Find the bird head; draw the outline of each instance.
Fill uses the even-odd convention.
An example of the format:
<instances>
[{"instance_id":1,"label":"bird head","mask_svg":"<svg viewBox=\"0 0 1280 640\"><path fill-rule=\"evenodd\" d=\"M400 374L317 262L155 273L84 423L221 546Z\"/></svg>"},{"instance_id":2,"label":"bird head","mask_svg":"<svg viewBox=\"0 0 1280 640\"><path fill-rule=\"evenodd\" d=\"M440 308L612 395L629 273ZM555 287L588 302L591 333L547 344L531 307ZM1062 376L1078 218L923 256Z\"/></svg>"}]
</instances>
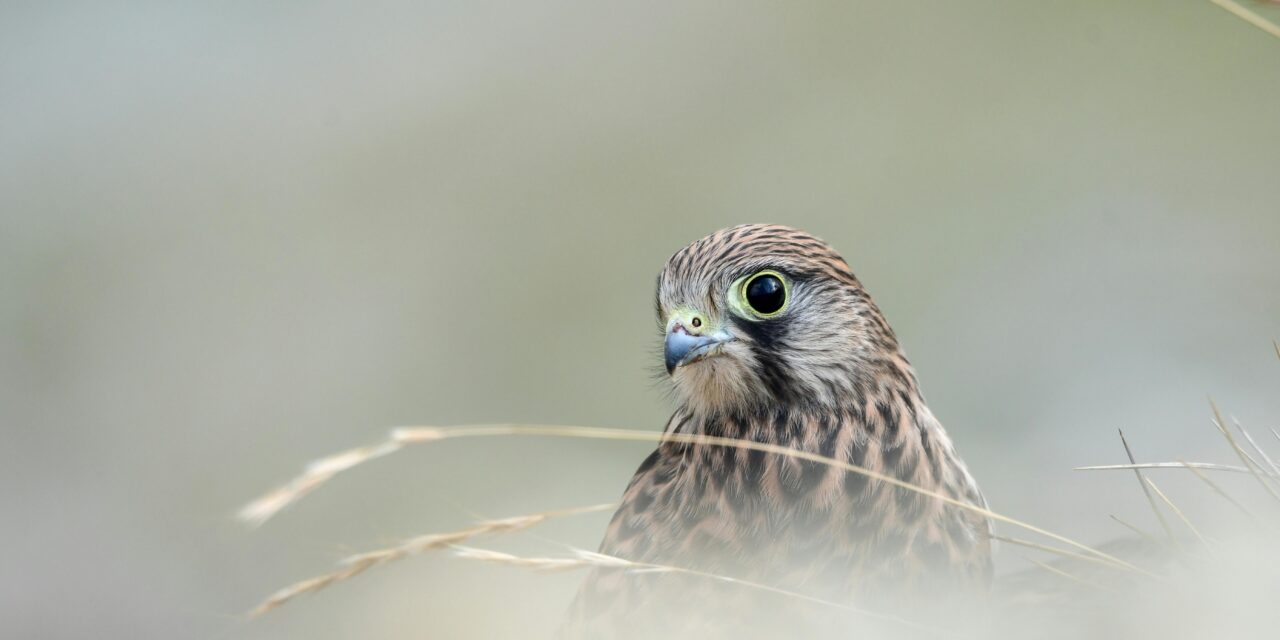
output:
<instances>
[{"instance_id":1,"label":"bird head","mask_svg":"<svg viewBox=\"0 0 1280 640\"><path fill-rule=\"evenodd\" d=\"M693 243L673 255L659 276L656 303L659 328L663 332L665 368L682 403L694 411L733 412L791 404L834 405L868 382L879 361L901 356L893 333L844 260L825 242L803 231L777 225L749 224L721 230Z\"/></svg>"}]
</instances>

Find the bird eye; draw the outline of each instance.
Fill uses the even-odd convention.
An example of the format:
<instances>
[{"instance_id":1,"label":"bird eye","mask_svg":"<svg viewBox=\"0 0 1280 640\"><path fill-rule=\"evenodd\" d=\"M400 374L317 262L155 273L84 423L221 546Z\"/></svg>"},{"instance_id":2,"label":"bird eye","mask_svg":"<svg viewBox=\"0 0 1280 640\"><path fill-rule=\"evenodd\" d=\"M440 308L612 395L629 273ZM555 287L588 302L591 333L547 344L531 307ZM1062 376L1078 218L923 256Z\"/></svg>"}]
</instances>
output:
<instances>
[{"instance_id":1,"label":"bird eye","mask_svg":"<svg viewBox=\"0 0 1280 640\"><path fill-rule=\"evenodd\" d=\"M769 271L762 271L752 276L745 281L742 288L742 298L753 313L761 317L771 317L781 312L787 303L787 288L780 274Z\"/></svg>"}]
</instances>

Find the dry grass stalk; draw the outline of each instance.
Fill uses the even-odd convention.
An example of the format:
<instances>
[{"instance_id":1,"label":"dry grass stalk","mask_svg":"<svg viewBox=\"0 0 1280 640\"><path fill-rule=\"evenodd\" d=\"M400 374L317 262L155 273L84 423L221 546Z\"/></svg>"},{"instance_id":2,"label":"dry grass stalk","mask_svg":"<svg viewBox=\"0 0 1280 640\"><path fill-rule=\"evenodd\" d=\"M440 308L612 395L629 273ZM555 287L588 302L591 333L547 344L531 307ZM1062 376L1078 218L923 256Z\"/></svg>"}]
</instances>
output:
<instances>
[{"instance_id":1,"label":"dry grass stalk","mask_svg":"<svg viewBox=\"0 0 1280 640\"><path fill-rule=\"evenodd\" d=\"M523 557L497 551L454 545L453 550L455 555L460 558L542 571L558 571L582 568L601 568L618 569L636 573L666 573L686 575L718 581L846 611L859 615L886 621L946 637L942 630L912 622L905 619L754 582L675 566L637 562L614 556L572 548L572 558L537 558Z\"/></svg>"},{"instance_id":2,"label":"dry grass stalk","mask_svg":"<svg viewBox=\"0 0 1280 640\"><path fill-rule=\"evenodd\" d=\"M1275 482L1275 479L1268 470L1263 467L1255 456L1241 447L1241 452L1245 461L1249 466L1248 471L1272 482Z\"/></svg>"},{"instance_id":3,"label":"dry grass stalk","mask_svg":"<svg viewBox=\"0 0 1280 640\"><path fill-rule=\"evenodd\" d=\"M1280 476L1280 468L1260 446L1256 442L1251 435L1236 418L1232 417L1232 422L1250 446L1268 466L1271 472L1266 475L1272 478Z\"/></svg>"},{"instance_id":4,"label":"dry grass stalk","mask_svg":"<svg viewBox=\"0 0 1280 640\"><path fill-rule=\"evenodd\" d=\"M1114 590L1096 583L1077 576L1063 569L1032 558L1023 558L1047 571L1083 585L1087 587L1101 591L1114 591Z\"/></svg>"},{"instance_id":5,"label":"dry grass stalk","mask_svg":"<svg viewBox=\"0 0 1280 640\"><path fill-rule=\"evenodd\" d=\"M249 617L257 617L270 611L301 595L318 591L338 582L354 577L377 563L372 560L350 564L344 569L301 581L279 590L248 613Z\"/></svg>"},{"instance_id":6,"label":"dry grass stalk","mask_svg":"<svg viewBox=\"0 0 1280 640\"><path fill-rule=\"evenodd\" d=\"M1114 521L1132 531L1140 537L1152 544L1161 545L1161 542L1151 534L1128 522L1112 514L1109 517Z\"/></svg>"},{"instance_id":7,"label":"dry grass stalk","mask_svg":"<svg viewBox=\"0 0 1280 640\"><path fill-rule=\"evenodd\" d=\"M477 536L521 531L553 518L611 510L617 507L613 503L542 512L502 519L483 521L465 529L445 533L421 535L407 540L396 546L350 556L339 562L344 567L332 572L297 582L276 592L250 612L250 616L259 616L276 608L301 595L318 591L335 583L352 578L375 566L430 551L453 547Z\"/></svg>"},{"instance_id":8,"label":"dry grass stalk","mask_svg":"<svg viewBox=\"0 0 1280 640\"><path fill-rule=\"evenodd\" d=\"M521 557L498 551L453 545L452 550L454 555L459 558L530 569L545 572L553 572L585 568L604 565L594 564L582 558L537 558ZM608 566L617 566L611 562Z\"/></svg>"},{"instance_id":9,"label":"dry grass stalk","mask_svg":"<svg viewBox=\"0 0 1280 640\"><path fill-rule=\"evenodd\" d=\"M1094 471L1101 470L1161 469L1170 469L1189 468L1240 473L1252 473L1250 469L1239 466L1201 462L1180 462L1162 462L1127 464L1097 465L1075 467L1074 470Z\"/></svg>"},{"instance_id":10,"label":"dry grass stalk","mask_svg":"<svg viewBox=\"0 0 1280 640\"><path fill-rule=\"evenodd\" d=\"M250 503L238 512L238 518L254 526L260 525L284 508L317 488L339 473L372 459L387 455L400 449L402 445L393 439L374 446L356 448L317 460L308 465L303 473L285 485Z\"/></svg>"},{"instance_id":11,"label":"dry grass stalk","mask_svg":"<svg viewBox=\"0 0 1280 640\"><path fill-rule=\"evenodd\" d=\"M893 486L938 500L948 505L1026 530L1078 549L1106 561L1115 567L1154 577L1154 575L1123 560L1066 537L1016 519L956 499L857 465L817 454L766 443L731 438L693 434L667 433L610 428L543 425L495 424L464 427L418 427L395 429L387 443L363 449L357 449L345 454L343 470L407 445L465 437L499 437L512 436L557 437L651 442L662 441L737 448L784 456L825 465L851 473L856 473ZM265 514L269 517L333 477L336 473L315 474L311 465L303 475L265 497L249 505L242 513ZM305 491L290 494L289 489L296 486L306 487ZM358 454L363 451L377 453L360 458Z\"/></svg>"},{"instance_id":12,"label":"dry grass stalk","mask_svg":"<svg viewBox=\"0 0 1280 640\"><path fill-rule=\"evenodd\" d=\"M1182 510L1149 478L1142 478L1150 488L1174 513L1192 532L1202 544L1209 548L1209 543L1196 527L1192 523Z\"/></svg>"},{"instance_id":13,"label":"dry grass stalk","mask_svg":"<svg viewBox=\"0 0 1280 640\"><path fill-rule=\"evenodd\" d=\"M1134 471L1136 477L1153 512L1156 516L1170 543L1177 547L1181 548L1174 535L1170 526L1163 514L1157 506L1150 490L1147 485L1147 480L1142 474L1141 470L1135 468ZM1137 464L1134 456L1122 430L1118 430L1120 438L1131 464Z\"/></svg>"},{"instance_id":14,"label":"dry grass stalk","mask_svg":"<svg viewBox=\"0 0 1280 640\"><path fill-rule=\"evenodd\" d=\"M1280 497L1272 487L1270 483L1263 477L1265 472L1258 467L1251 458L1240 446L1228 428L1216 404L1211 398L1210 403L1215 417L1214 424L1219 431L1226 439L1241 460L1267 492L1276 500L1280 502Z\"/></svg>"},{"instance_id":15,"label":"dry grass stalk","mask_svg":"<svg viewBox=\"0 0 1280 640\"><path fill-rule=\"evenodd\" d=\"M1280 38L1280 27L1264 18L1255 12L1239 4L1233 0L1209 0L1214 4L1220 7L1275 37ZM1280 345L1277 348L1278 355L1280 355Z\"/></svg>"},{"instance_id":16,"label":"dry grass stalk","mask_svg":"<svg viewBox=\"0 0 1280 640\"><path fill-rule=\"evenodd\" d=\"M1235 506L1251 520L1260 525L1259 519L1243 505L1228 493L1201 471L1188 463L1183 462L1184 466L1192 473L1206 484L1215 492L1222 497Z\"/></svg>"},{"instance_id":17,"label":"dry grass stalk","mask_svg":"<svg viewBox=\"0 0 1280 640\"><path fill-rule=\"evenodd\" d=\"M1030 541L1005 536L993 535L991 539L1002 542L1033 549L1060 556L1077 560L1099 564L1106 566L1108 563L1093 556L1074 552Z\"/></svg>"}]
</instances>

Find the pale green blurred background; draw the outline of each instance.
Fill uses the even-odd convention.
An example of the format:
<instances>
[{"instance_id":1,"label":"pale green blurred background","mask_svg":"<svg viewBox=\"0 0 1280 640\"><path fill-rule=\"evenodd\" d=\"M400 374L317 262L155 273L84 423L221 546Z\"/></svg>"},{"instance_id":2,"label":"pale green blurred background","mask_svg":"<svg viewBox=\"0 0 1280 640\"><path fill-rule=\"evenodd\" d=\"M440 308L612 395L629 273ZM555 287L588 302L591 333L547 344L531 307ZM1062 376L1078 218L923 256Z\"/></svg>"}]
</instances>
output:
<instances>
[{"instance_id":1,"label":"pale green blurred background","mask_svg":"<svg viewBox=\"0 0 1280 640\"><path fill-rule=\"evenodd\" d=\"M1280 331L1280 41L1206 2L484 3L5 3L0 13L0 637L165 638L533 637L552 626L581 576L532 574L431 556L380 569L250 623L240 615L278 586L329 569L341 555L476 519L615 500L647 448L639 444L517 440L456 441L410 451L351 473L255 532L231 519L240 504L291 476L309 459L380 438L394 424L523 421L660 429L671 407L655 377L658 341L651 316L653 278L671 252L714 229L745 221L775 221L811 230L841 250L889 316L919 371L928 397L998 510L1095 542L1123 533L1106 515L1115 512L1155 529L1131 477L1071 472L1072 465L1121 461L1115 428L1125 428L1141 457L1231 460L1209 425L1208 395L1258 429L1280 425L1280 366L1270 342ZM600 513L484 544L525 553L562 554L561 543L593 548L607 516ZM1167 479L1193 512L1204 487ZM1003 554L1002 570L1023 566L1018 553Z\"/></svg>"}]
</instances>

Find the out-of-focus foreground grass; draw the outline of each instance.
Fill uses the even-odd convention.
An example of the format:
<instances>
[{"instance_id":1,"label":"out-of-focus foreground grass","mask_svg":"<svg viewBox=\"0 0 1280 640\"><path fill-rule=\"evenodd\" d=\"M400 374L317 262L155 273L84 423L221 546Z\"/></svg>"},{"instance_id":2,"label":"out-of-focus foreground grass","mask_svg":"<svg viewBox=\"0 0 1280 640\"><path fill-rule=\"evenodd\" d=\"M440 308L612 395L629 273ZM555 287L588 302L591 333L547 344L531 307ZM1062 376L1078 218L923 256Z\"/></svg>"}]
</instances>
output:
<instances>
[{"instance_id":1,"label":"out-of-focus foreground grass","mask_svg":"<svg viewBox=\"0 0 1280 640\"><path fill-rule=\"evenodd\" d=\"M1131 533L1107 514L1164 535L1129 471L1075 472L1074 467L1127 461L1114 433L1122 427L1139 460L1237 462L1208 422L1207 393L1266 444L1280 373L1265 345L1280 333L1280 186L1275 179L1278 40L1209 2L1117 3L517 3L9 3L0 8L0 549L0 637L517 637L552 628L580 576L530 573L434 554L394 564L248 623L242 615L274 588L331 567L336 559L422 533L461 530L479 520L615 501L648 445L551 439L462 440L421 447L362 468L251 533L232 518L239 505L307 460L384 436L386 425L530 422L659 430L671 407L650 374L657 362L651 314L653 277L671 252L720 226L770 220L812 230L843 252L901 337L929 399L998 511L1095 546ZM1156 470L1149 475L1226 558L1247 545L1222 545L1243 515L1189 472ZM564 544L594 549L608 514L594 513L547 521L498 548L521 557L560 556ZM1249 474L1210 476L1261 517L1270 499ZM1004 544L999 570L1016 574L1041 556ZM1189 603L1155 595L1133 620L1154 619ZM1249 588L1213 591L1228 605L1262 592ZM1080 616L1080 623L1114 631L1109 618ZM1277 9L1244 3L1274 21Z\"/></svg>"}]
</instances>

